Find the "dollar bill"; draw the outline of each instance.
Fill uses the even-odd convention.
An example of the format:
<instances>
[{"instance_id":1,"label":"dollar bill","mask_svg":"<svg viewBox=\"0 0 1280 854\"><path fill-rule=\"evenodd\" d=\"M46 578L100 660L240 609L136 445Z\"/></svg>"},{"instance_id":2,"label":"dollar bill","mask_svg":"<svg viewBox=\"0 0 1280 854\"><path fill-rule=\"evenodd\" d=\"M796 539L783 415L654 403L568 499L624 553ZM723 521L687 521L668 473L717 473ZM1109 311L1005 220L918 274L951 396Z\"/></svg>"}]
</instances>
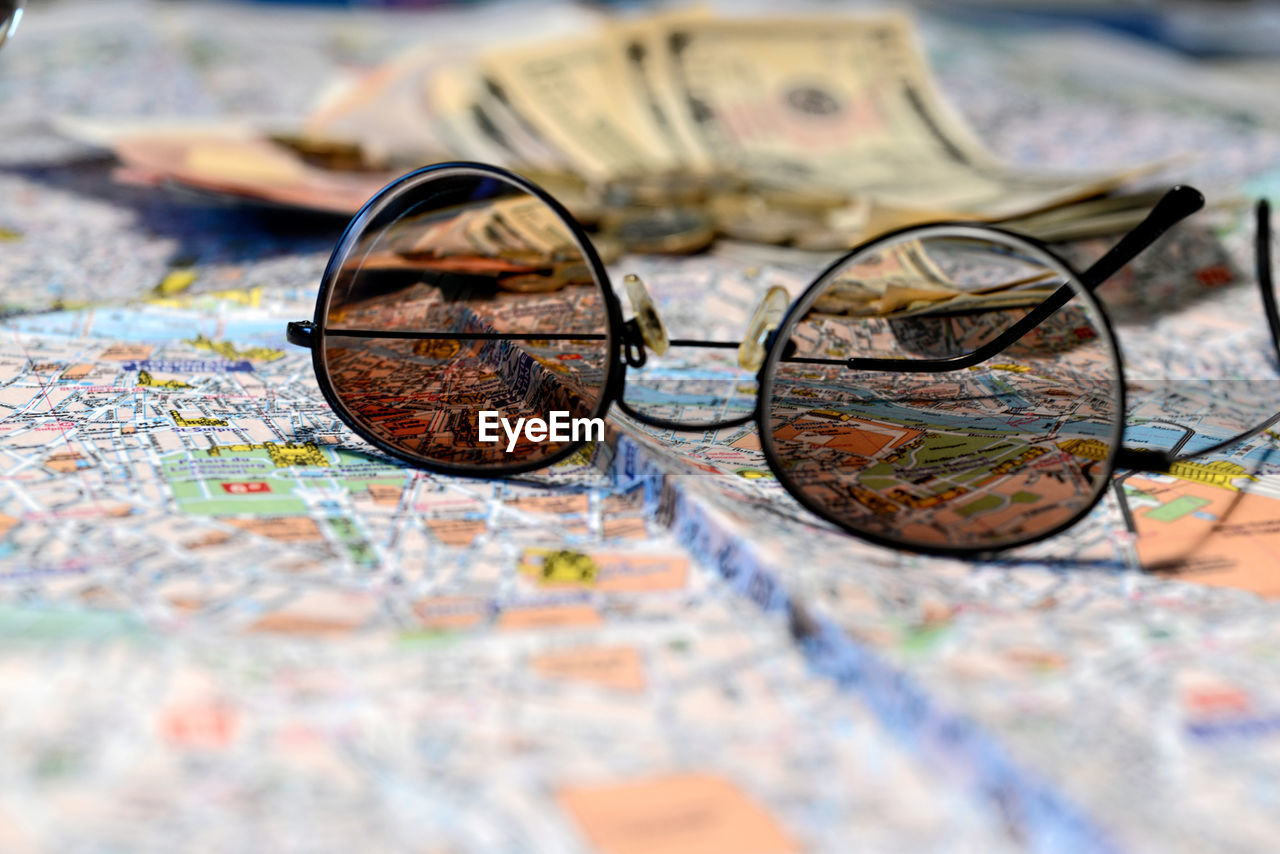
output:
<instances>
[{"instance_id":1,"label":"dollar bill","mask_svg":"<svg viewBox=\"0 0 1280 854\"><path fill-rule=\"evenodd\" d=\"M934 83L905 16L894 14L872 18L744 19L705 18L672 24L658 40L657 75L675 89L666 102L674 105L677 124L691 136L703 160L735 168L762 182L782 186L836 187L900 210L946 211L965 216L1004 217L1049 207L1112 189L1129 176L1113 174L1084 178L1037 174L1009 168L992 157L946 103Z\"/></svg>"},{"instance_id":2,"label":"dollar bill","mask_svg":"<svg viewBox=\"0 0 1280 854\"><path fill-rule=\"evenodd\" d=\"M351 78L341 78L326 89L301 129L305 137L346 140L360 144L369 156L405 170L447 158L452 148L441 135L441 118L434 114L422 84L445 66L459 61L461 57L434 45L429 48L415 48L368 72Z\"/></svg>"},{"instance_id":3,"label":"dollar bill","mask_svg":"<svg viewBox=\"0 0 1280 854\"><path fill-rule=\"evenodd\" d=\"M423 94L438 123L438 132L450 150L473 159L504 166L515 166L521 157L501 136L499 132L475 106L482 93L482 82L473 68L465 65L451 65L437 70L423 81Z\"/></svg>"},{"instance_id":4,"label":"dollar bill","mask_svg":"<svg viewBox=\"0 0 1280 854\"><path fill-rule=\"evenodd\" d=\"M714 171L716 166L698 142L696 132L687 119L687 112L677 101L677 89L670 77L671 65L662 60L670 33L690 24L710 18L712 13L702 6L661 13L613 25L613 34L621 46L627 88L634 93L685 171L699 173Z\"/></svg>"},{"instance_id":5,"label":"dollar bill","mask_svg":"<svg viewBox=\"0 0 1280 854\"><path fill-rule=\"evenodd\" d=\"M528 122L533 130L557 149L578 172L593 179L606 180L617 176L661 172L679 166L677 155L633 89L629 88L623 42L610 30L592 35L486 55L480 63L488 87Z\"/></svg>"},{"instance_id":6,"label":"dollar bill","mask_svg":"<svg viewBox=\"0 0 1280 854\"><path fill-rule=\"evenodd\" d=\"M299 134L285 136L239 131L228 144L221 133L128 133L110 139L133 182L175 184L244 200L351 213L387 179L431 160L462 159L493 163L573 189L564 202L587 223L655 223L652 209L697 210L698 227L655 244L691 252L706 245L704 219L718 236L832 252L848 248L870 236L907 225L950 219L1001 220L1051 239L1067 239L1120 229L1144 215L1142 199L1071 204L1112 190L1138 173L1053 175L1012 168L994 158L945 101L931 75L906 16L722 19L698 8L606 23L593 33L489 52L473 60L463 48L408 51L380 68L333 88Z\"/></svg>"},{"instance_id":7,"label":"dollar bill","mask_svg":"<svg viewBox=\"0 0 1280 854\"><path fill-rule=\"evenodd\" d=\"M519 170L530 170L572 172L581 173L581 169L558 147L546 138L537 125L529 121L527 114L515 108L509 95L496 81L480 72L477 91L472 108L481 126L514 153Z\"/></svg>"},{"instance_id":8,"label":"dollar bill","mask_svg":"<svg viewBox=\"0 0 1280 854\"><path fill-rule=\"evenodd\" d=\"M263 138L246 138L203 131L194 133L152 132L115 137L112 147L125 169L124 174L136 182L159 185L169 183L242 200L344 215L354 214L370 196L394 176L390 173L328 170L311 165L297 151Z\"/></svg>"}]
</instances>

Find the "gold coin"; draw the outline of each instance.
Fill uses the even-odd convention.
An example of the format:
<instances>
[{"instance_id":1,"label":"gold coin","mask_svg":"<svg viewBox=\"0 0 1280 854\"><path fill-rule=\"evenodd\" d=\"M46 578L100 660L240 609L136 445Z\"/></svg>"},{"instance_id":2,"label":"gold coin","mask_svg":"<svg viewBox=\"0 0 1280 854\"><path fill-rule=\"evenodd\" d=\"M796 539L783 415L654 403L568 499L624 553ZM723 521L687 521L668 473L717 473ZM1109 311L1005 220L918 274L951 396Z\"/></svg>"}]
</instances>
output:
<instances>
[{"instance_id":1,"label":"gold coin","mask_svg":"<svg viewBox=\"0 0 1280 854\"><path fill-rule=\"evenodd\" d=\"M547 254L533 250L513 249L504 249L496 252L496 257L517 264L531 266L539 266L548 264L552 260Z\"/></svg>"},{"instance_id":2,"label":"gold coin","mask_svg":"<svg viewBox=\"0 0 1280 854\"><path fill-rule=\"evenodd\" d=\"M522 170L522 174L532 182L544 190L566 208L577 222L584 225L591 225L599 221L603 211L602 196L602 189L573 174L560 172Z\"/></svg>"},{"instance_id":3,"label":"gold coin","mask_svg":"<svg viewBox=\"0 0 1280 854\"><path fill-rule=\"evenodd\" d=\"M555 265L551 276L561 281L565 285L589 285L594 283L594 277L592 269L583 259L562 262Z\"/></svg>"},{"instance_id":4,"label":"gold coin","mask_svg":"<svg viewBox=\"0 0 1280 854\"><path fill-rule=\"evenodd\" d=\"M725 220L732 220L767 210L767 208L759 198L739 191L724 191L713 195L709 198L706 208L716 221Z\"/></svg>"},{"instance_id":5,"label":"gold coin","mask_svg":"<svg viewBox=\"0 0 1280 854\"><path fill-rule=\"evenodd\" d=\"M497 283L501 289L510 292L526 294L552 292L564 288L568 282L556 275L524 274L499 278Z\"/></svg>"},{"instance_id":6,"label":"gold coin","mask_svg":"<svg viewBox=\"0 0 1280 854\"><path fill-rule=\"evenodd\" d=\"M729 172L722 171L710 174L704 180L709 196L731 193L746 192L750 185L749 181L741 175Z\"/></svg>"},{"instance_id":7,"label":"gold coin","mask_svg":"<svg viewBox=\"0 0 1280 854\"><path fill-rule=\"evenodd\" d=\"M714 222L706 212L692 208L651 208L618 212L606 217L603 223L605 233L620 244L627 252L646 254L687 254L706 248L715 238Z\"/></svg>"},{"instance_id":8,"label":"gold coin","mask_svg":"<svg viewBox=\"0 0 1280 854\"><path fill-rule=\"evenodd\" d=\"M792 234L791 243L797 248L812 251L842 251L852 248L856 242L857 235L846 229L839 229L817 223L813 228Z\"/></svg>"},{"instance_id":9,"label":"gold coin","mask_svg":"<svg viewBox=\"0 0 1280 854\"><path fill-rule=\"evenodd\" d=\"M688 172L665 172L633 175L615 179L606 186L604 197L606 204L613 207L650 206L692 206L702 201L706 194L706 185L703 177Z\"/></svg>"},{"instance_id":10,"label":"gold coin","mask_svg":"<svg viewBox=\"0 0 1280 854\"><path fill-rule=\"evenodd\" d=\"M808 188L759 187L754 192L769 208L780 208L794 211L819 213L845 206L849 203L849 198L843 192Z\"/></svg>"},{"instance_id":11,"label":"gold coin","mask_svg":"<svg viewBox=\"0 0 1280 854\"><path fill-rule=\"evenodd\" d=\"M791 211L757 208L741 212L734 216L717 218L717 225L721 234L734 239L757 243L780 244L791 242L806 232L825 227L821 219Z\"/></svg>"},{"instance_id":12,"label":"gold coin","mask_svg":"<svg viewBox=\"0 0 1280 854\"><path fill-rule=\"evenodd\" d=\"M616 240L606 234L592 235L592 243L601 262L606 265L612 264L620 258L624 252L622 245Z\"/></svg>"}]
</instances>

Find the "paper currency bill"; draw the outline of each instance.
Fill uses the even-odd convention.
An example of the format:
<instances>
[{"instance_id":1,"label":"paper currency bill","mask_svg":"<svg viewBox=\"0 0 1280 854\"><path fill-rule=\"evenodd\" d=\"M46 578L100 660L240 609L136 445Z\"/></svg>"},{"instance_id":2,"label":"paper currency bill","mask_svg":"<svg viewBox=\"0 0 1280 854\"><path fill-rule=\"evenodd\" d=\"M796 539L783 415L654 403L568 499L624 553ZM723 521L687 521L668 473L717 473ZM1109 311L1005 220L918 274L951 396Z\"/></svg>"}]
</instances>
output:
<instances>
[{"instance_id":1,"label":"paper currency bill","mask_svg":"<svg viewBox=\"0 0 1280 854\"><path fill-rule=\"evenodd\" d=\"M515 50L506 50L487 55L480 64L490 91L502 97L543 138L549 141L579 173L591 178L607 179L615 176L667 171L681 166L678 152L672 147L636 92L628 84L624 43L613 33L607 32Z\"/></svg>"},{"instance_id":2,"label":"paper currency bill","mask_svg":"<svg viewBox=\"0 0 1280 854\"><path fill-rule=\"evenodd\" d=\"M667 32L674 27L710 17L710 11L700 6L687 9L660 13L612 26L613 37L621 43L628 86L643 105L671 149L675 152L680 163L689 171L710 171L712 166L692 132L682 121L683 112L675 101L675 89L667 75L668 66L658 61L664 49L663 42Z\"/></svg>"},{"instance_id":3,"label":"paper currency bill","mask_svg":"<svg viewBox=\"0 0 1280 854\"><path fill-rule=\"evenodd\" d=\"M407 168L445 159L450 149L441 134L441 122L422 91L422 80L458 58L434 45L409 51L384 65L351 79L340 80L329 87L301 129L304 136L315 138L341 139L359 143L371 156Z\"/></svg>"},{"instance_id":4,"label":"paper currency bill","mask_svg":"<svg viewBox=\"0 0 1280 854\"><path fill-rule=\"evenodd\" d=\"M711 223L711 237L653 242L659 251L694 252L715 236L835 252L896 227L945 219L1003 220L1053 212L1028 223L1042 233L1063 239L1120 228L1144 214L1137 204L1061 207L1116 189L1137 172L1046 174L1011 167L996 159L945 101L917 44L910 19L897 13L872 17L724 18L696 9L607 24L588 34L487 52L473 60L460 51L411 51L331 93L290 149L271 145L264 134L181 133L115 134L110 141L133 181L176 184L244 200L350 214L396 173L436 160L456 158L491 163L526 173L569 176L585 185L570 207L589 221L632 221L654 209L679 208ZM354 140L387 174L319 168L310 138Z\"/></svg>"},{"instance_id":5,"label":"paper currency bill","mask_svg":"<svg viewBox=\"0 0 1280 854\"><path fill-rule=\"evenodd\" d=\"M375 192L395 176L394 172L368 171L343 171L312 166L299 151L266 138L237 131L199 128L190 130L175 129L124 131L109 136L109 145L121 162L120 177L130 182L151 185L173 184L234 199L343 215L354 213Z\"/></svg>"},{"instance_id":6,"label":"paper currency bill","mask_svg":"<svg viewBox=\"0 0 1280 854\"><path fill-rule=\"evenodd\" d=\"M1001 218L1094 195L1119 185L1123 175L1068 177L1014 171L995 160L941 97L914 38L909 20L899 14L873 18L743 19L711 18L673 23L657 41L662 50L654 57L659 77L674 86L675 121L697 146L704 161L735 167L760 181L777 185L833 187L872 198L891 207Z\"/></svg>"}]
</instances>

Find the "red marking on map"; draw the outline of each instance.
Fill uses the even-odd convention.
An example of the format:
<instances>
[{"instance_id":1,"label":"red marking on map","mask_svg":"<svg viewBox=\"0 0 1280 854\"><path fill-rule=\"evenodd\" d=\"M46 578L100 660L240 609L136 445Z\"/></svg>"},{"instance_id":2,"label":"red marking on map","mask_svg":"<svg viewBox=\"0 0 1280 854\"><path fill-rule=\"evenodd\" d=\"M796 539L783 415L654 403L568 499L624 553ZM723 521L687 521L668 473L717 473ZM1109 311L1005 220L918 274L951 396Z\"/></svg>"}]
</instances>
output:
<instances>
[{"instance_id":1,"label":"red marking on map","mask_svg":"<svg viewBox=\"0 0 1280 854\"><path fill-rule=\"evenodd\" d=\"M244 494L270 492L271 490L268 483L259 481L257 482L237 482L223 483L222 487L225 492L232 494Z\"/></svg>"}]
</instances>

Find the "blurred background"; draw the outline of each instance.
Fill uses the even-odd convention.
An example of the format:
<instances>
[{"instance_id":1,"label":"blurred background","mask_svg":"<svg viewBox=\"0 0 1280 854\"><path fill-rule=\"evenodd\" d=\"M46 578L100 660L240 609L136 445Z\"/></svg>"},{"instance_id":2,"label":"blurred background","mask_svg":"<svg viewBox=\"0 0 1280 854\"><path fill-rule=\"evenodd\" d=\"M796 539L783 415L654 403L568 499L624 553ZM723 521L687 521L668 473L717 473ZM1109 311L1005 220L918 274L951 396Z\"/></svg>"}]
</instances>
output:
<instances>
[{"instance_id":1,"label":"blurred background","mask_svg":"<svg viewBox=\"0 0 1280 854\"><path fill-rule=\"evenodd\" d=\"M1251 204L1280 187L1280 6L1263 1L809 3L781 4L197 2L166 0L30 0L19 31L0 51L0 699L0 842L3 850L168 850L200 839L203 849L636 852L866 850L1273 850L1277 837L1279 468L1267 435L1178 477L1128 477L1072 532L992 563L920 558L854 541L797 510L767 473L749 425L731 437L636 434L664 465L722 476L678 479L686 493L651 503L576 459L558 489L433 477L375 453L335 419L315 383L309 354L285 344L284 323L310 317L324 267L349 217L388 180L423 164L458 158L501 164L537 179L589 227L613 274L641 273L675 337L736 339L759 294L775 284L794 296L841 251L889 227L945 217L990 221L1043 238L1080 266L1098 258L1174 182L1199 186L1210 204L1102 288L1136 387L1129 409L1139 427L1204 444L1253 422L1275 394L1232 398L1221 378L1275 381L1277 367L1254 276ZM551 577L584 564L623 582ZM690 367L676 359L645 368L656 378ZM749 406L754 378L737 373L731 382Z\"/></svg>"},{"instance_id":2,"label":"blurred background","mask_svg":"<svg viewBox=\"0 0 1280 854\"><path fill-rule=\"evenodd\" d=\"M1275 153L1260 128L1272 126L1279 97L1270 56L1277 13L1271 4L1251 2L809 4L789 7L789 14L839 17L898 9L910 14L894 69L871 58L818 61L782 47L759 56L749 74L814 98L823 87L793 82L817 75L844 89L830 94L867 99L896 123L871 142L829 124L816 143L812 111L769 139L726 125L715 142L701 130L686 86L724 86L735 47L722 41L697 82L656 48L678 22L772 13L769 4L695 7L556 3L245 3L37 0L29 4L21 35L0 54L0 162L23 165L80 163L70 172L40 174L43 182L76 181L88 193L114 192L145 208L183 198L203 217L238 208L272 228L314 230L350 214L388 178L424 163L459 157L515 167L576 200L580 219L597 221L607 208L668 205L659 188L609 187L719 171L745 174L750 183L811 191L752 220L711 209L711 229L719 237L821 250L849 245L875 228L949 214L998 219L1048 237L1083 237L1132 222L1148 199L1142 192L1173 179L1203 182L1212 202L1241 201L1270 186ZM925 172L918 157L938 159L933 144L955 147L1001 171L1002 193L976 189L974 174ZM909 75L930 115L909 128L883 99L893 76ZM1069 202L1119 191L1130 196L1106 208L1058 211L1051 226L1020 221ZM915 174L914 182L970 182L957 194L874 190ZM862 174L839 178L841 199L812 196L836 162L862 162ZM94 265L95 289L134 263ZM584 129L593 121L622 141L611 151ZM221 139L215 156L194 156L188 148ZM874 197L878 209L851 214L848 202ZM1068 173L1028 196L1043 172ZM705 249L687 233L669 245ZM205 249L187 245L178 259L200 258ZM741 92L717 96L741 112ZM53 287L83 290L87 282L64 281ZM160 195L133 192L145 186L166 188ZM563 93L580 99L571 111Z\"/></svg>"}]
</instances>

